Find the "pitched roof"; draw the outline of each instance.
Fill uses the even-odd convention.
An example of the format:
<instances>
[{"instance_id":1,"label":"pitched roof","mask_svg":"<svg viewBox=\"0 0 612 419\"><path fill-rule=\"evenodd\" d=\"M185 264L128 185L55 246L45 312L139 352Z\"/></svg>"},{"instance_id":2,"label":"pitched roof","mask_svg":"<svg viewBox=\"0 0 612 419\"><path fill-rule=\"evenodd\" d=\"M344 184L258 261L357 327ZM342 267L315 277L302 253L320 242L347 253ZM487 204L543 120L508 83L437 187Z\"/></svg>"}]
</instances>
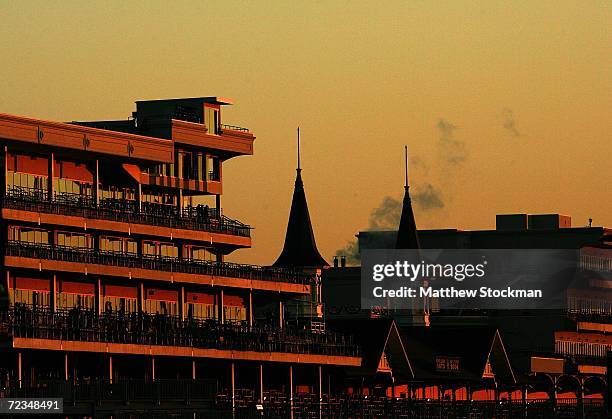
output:
<instances>
[{"instance_id":1,"label":"pitched roof","mask_svg":"<svg viewBox=\"0 0 612 419\"><path fill-rule=\"evenodd\" d=\"M301 176L301 169L298 167L285 240L283 249L280 255L273 265L274 266L313 267L330 266L320 254L317 248L308 209L303 182Z\"/></svg>"},{"instance_id":2,"label":"pitched roof","mask_svg":"<svg viewBox=\"0 0 612 419\"><path fill-rule=\"evenodd\" d=\"M409 192L408 173L408 150L406 145L405 147L405 191L403 201L402 211L396 241L395 249L420 249L420 245L418 237L417 229Z\"/></svg>"}]
</instances>

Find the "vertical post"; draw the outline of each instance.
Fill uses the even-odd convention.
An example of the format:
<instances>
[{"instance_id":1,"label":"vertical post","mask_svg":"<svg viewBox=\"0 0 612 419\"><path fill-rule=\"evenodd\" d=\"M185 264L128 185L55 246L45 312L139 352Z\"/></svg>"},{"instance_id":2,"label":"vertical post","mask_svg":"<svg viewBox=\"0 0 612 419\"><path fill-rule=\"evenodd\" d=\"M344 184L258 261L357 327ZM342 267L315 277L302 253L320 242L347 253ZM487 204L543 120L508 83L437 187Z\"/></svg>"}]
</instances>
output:
<instances>
[{"instance_id":1,"label":"vertical post","mask_svg":"<svg viewBox=\"0 0 612 419\"><path fill-rule=\"evenodd\" d=\"M216 215L219 216L221 215L221 196L222 195L218 194L214 197L216 197Z\"/></svg>"},{"instance_id":2,"label":"vertical post","mask_svg":"<svg viewBox=\"0 0 612 419\"><path fill-rule=\"evenodd\" d=\"M232 412L235 412L235 363L231 361L231 398Z\"/></svg>"},{"instance_id":3,"label":"vertical post","mask_svg":"<svg viewBox=\"0 0 612 419\"><path fill-rule=\"evenodd\" d=\"M523 411L524 418L527 418L527 398L528 396L527 391L527 386L526 384L522 386L522 390L521 392Z\"/></svg>"},{"instance_id":4,"label":"vertical post","mask_svg":"<svg viewBox=\"0 0 612 419\"><path fill-rule=\"evenodd\" d=\"M221 288L219 294L219 320L220 324L224 324L225 323L224 312L224 292L223 288Z\"/></svg>"},{"instance_id":5,"label":"vertical post","mask_svg":"<svg viewBox=\"0 0 612 419\"><path fill-rule=\"evenodd\" d=\"M136 196L135 196L137 204L138 212L141 212L142 206L142 186L140 182L138 182L138 183L135 193L136 191Z\"/></svg>"},{"instance_id":6,"label":"vertical post","mask_svg":"<svg viewBox=\"0 0 612 419\"><path fill-rule=\"evenodd\" d=\"M284 326L284 311L283 302L281 301L279 301L279 327L281 330Z\"/></svg>"},{"instance_id":7,"label":"vertical post","mask_svg":"<svg viewBox=\"0 0 612 419\"><path fill-rule=\"evenodd\" d=\"M323 393L322 388L322 367L320 364L318 367L318 392L319 404L318 402L319 408L319 418L322 418L322 405L323 401L322 397Z\"/></svg>"},{"instance_id":8,"label":"vertical post","mask_svg":"<svg viewBox=\"0 0 612 419\"><path fill-rule=\"evenodd\" d=\"M109 355L109 381L111 385L113 382L113 362L112 355Z\"/></svg>"},{"instance_id":9,"label":"vertical post","mask_svg":"<svg viewBox=\"0 0 612 419\"><path fill-rule=\"evenodd\" d=\"M2 196L6 196L6 195L8 191L8 147L5 145L3 148L3 154L2 158L3 164L2 177L3 175L2 184Z\"/></svg>"},{"instance_id":10,"label":"vertical post","mask_svg":"<svg viewBox=\"0 0 612 419\"><path fill-rule=\"evenodd\" d=\"M259 365L259 401L262 405L263 404L264 398L263 393L264 395L263 380L263 365L261 362Z\"/></svg>"},{"instance_id":11,"label":"vertical post","mask_svg":"<svg viewBox=\"0 0 612 419\"><path fill-rule=\"evenodd\" d=\"M249 290L248 313L248 323L250 328L254 327L253 326L253 300L252 289Z\"/></svg>"},{"instance_id":12,"label":"vertical post","mask_svg":"<svg viewBox=\"0 0 612 419\"><path fill-rule=\"evenodd\" d=\"M22 388L22 353L20 352L18 352L18 376L18 384L19 388Z\"/></svg>"},{"instance_id":13,"label":"vertical post","mask_svg":"<svg viewBox=\"0 0 612 419\"><path fill-rule=\"evenodd\" d=\"M138 312L143 314L144 310L144 284L145 283L141 282L138 285Z\"/></svg>"},{"instance_id":14,"label":"vertical post","mask_svg":"<svg viewBox=\"0 0 612 419\"><path fill-rule=\"evenodd\" d=\"M98 314L102 314L103 310L103 297L101 279L99 278L97 279L96 290L95 301L97 312Z\"/></svg>"},{"instance_id":15,"label":"vertical post","mask_svg":"<svg viewBox=\"0 0 612 419\"><path fill-rule=\"evenodd\" d=\"M100 183L99 176L99 161L96 157L95 164L94 183L93 194L94 192L95 206L99 206L100 201L99 184Z\"/></svg>"},{"instance_id":16,"label":"vertical post","mask_svg":"<svg viewBox=\"0 0 612 419\"><path fill-rule=\"evenodd\" d=\"M181 320L185 320L185 291L184 286L180 286L179 299L179 315Z\"/></svg>"},{"instance_id":17,"label":"vertical post","mask_svg":"<svg viewBox=\"0 0 612 419\"><path fill-rule=\"evenodd\" d=\"M50 302L51 306L50 308L52 312L56 312L57 308L57 277L55 273L52 275L51 282L51 289Z\"/></svg>"},{"instance_id":18,"label":"vertical post","mask_svg":"<svg viewBox=\"0 0 612 419\"><path fill-rule=\"evenodd\" d=\"M65 381L67 381L69 380L69 376L68 359L68 354L69 353L65 352L64 361L64 367L65 377Z\"/></svg>"},{"instance_id":19,"label":"vertical post","mask_svg":"<svg viewBox=\"0 0 612 419\"><path fill-rule=\"evenodd\" d=\"M54 154L52 151L49 155L48 166L48 180L47 178L48 186L47 190L48 188L47 194L48 192L48 198L47 196L48 201L52 201L54 196L54 181L53 183L54 175Z\"/></svg>"},{"instance_id":20,"label":"vertical post","mask_svg":"<svg viewBox=\"0 0 612 419\"><path fill-rule=\"evenodd\" d=\"M293 397L293 369L292 365L289 365L289 393L290 411L290 415L292 419L293 417L294 404Z\"/></svg>"},{"instance_id":21,"label":"vertical post","mask_svg":"<svg viewBox=\"0 0 612 419\"><path fill-rule=\"evenodd\" d=\"M194 358L192 361L192 380L195 380L196 378L196 361Z\"/></svg>"},{"instance_id":22,"label":"vertical post","mask_svg":"<svg viewBox=\"0 0 612 419\"><path fill-rule=\"evenodd\" d=\"M151 373L152 379L152 381L155 381L156 379L156 372L155 357L152 357L151 360L151 369L152 375Z\"/></svg>"}]
</instances>

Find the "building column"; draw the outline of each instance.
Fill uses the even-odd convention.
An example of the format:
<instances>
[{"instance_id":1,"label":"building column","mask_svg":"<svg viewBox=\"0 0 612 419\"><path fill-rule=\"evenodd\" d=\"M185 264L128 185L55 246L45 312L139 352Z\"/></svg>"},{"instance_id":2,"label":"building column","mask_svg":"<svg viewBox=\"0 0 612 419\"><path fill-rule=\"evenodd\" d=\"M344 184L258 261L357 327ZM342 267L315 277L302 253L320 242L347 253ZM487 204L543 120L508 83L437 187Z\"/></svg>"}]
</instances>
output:
<instances>
[{"instance_id":1,"label":"building column","mask_svg":"<svg viewBox=\"0 0 612 419\"><path fill-rule=\"evenodd\" d=\"M282 301L279 301L279 327L281 330L284 326L284 305Z\"/></svg>"},{"instance_id":2,"label":"building column","mask_svg":"<svg viewBox=\"0 0 612 419\"><path fill-rule=\"evenodd\" d=\"M69 381L69 370L68 365L69 367L68 360L68 354L69 353L65 352L64 357L64 367L65 377L65 381Z\"/></svg>"},{"instance_id":3,"label":"building column","mask_svg":"<svg viewBox=\"0 0 612 419\"><path fill-rule=\"evenodd\" d=\"M218 317L220 325L225 323L224 314L224 291L222 287L219 292L219 303L218 305L219 313Z\"/></svg>"},{"instance_id":4,"label":"building column","mask_svg":"<svg viewBox=\"0 0 612 419\"><path fill-rule=\"evenodd\" d=\"M185 291L184 286L181 286L179 292L179 316L181 320L185 320Z\"/></svg>"},{"instance_id":5,"label":"building column","mask_svg":"<svg viewBox=\"0 0 612 419\"><path fill-rule=\"evenodd\" d=\"M145 283L141 282L138 285L138 293L137 291L138 297L138 306L137 308L139 313L143 313L144 311L144 284Z\"/></svg>"},{"instance_id":6,"label":"building column","mask_svg":"<svg viewBox=\"0 0 612 419\"><path fill-rule=\"evenodd\" d=\"M155 357L152 357L151 360L151 373L152 381L155 381L156 379L156 372Z\"/></svg>"},{"instance_id":7,"label":"building column","mask_svg":"<svg viewBox=\"0 0 612 419\"><path fill-rule=\"evenodd\" d=\"M3 165L3 169L1 172L2 177L3 177L1 181L2 188L1 195L5 197L8 191L8 148L6 145L2 148L4 153L2 159Z\"/></svg>"},{"instance_id":8,"label":"building column","mask_svg":"<svg viewBox=\"0 0 612 419\"><path fill-rule=\"evenodd\" d=\"M17 364L18 369L17 374L18 380L18 384L19 388L22 388L22 353L20 352L17 353L18 359L18 366Z\"/></svg>"},{"instance_id":9,"label":"building column","mask_svg":"<svg viewBox=\"0 0 612 419\"><path fill-rule=\"evenodd\" d=\"M54 154L52 151L49 155L48 164L48 198L47 196L48 201L52 201L54 198L54 184L53 180L54 176Z\"/></svg>"},{"instance_id":10,"label":"building column","mask_svg":"<svg viewBox=\"0 0 612 419\"><path fill-rule=\"evenodd\" d=\"M216 213L216 215L220 217L222 209L221 208L221 196L222 195L218 194L214 197L216 197L216 203L215 201L217 215Z\"/></svg>"},{"instance_id":11,"label":"building column","mask_svg":"<svg viewBox=\"0 0 612 419\"><path fill-rule=\"evenodd\" d=\"M263 365L261 362L259 365L259 401L262 405L263 404L264 398L263 377Z\"/></svg>"},{"instance_id":12,"label":"building column","mask_svg":"<svg viewBox=\"0 0 612 419\"><path fill-rule=\"evenodd\" d=\"M99 206L100 201L99 180L99 161L96 157L95 163L94 182L94 186L93 190L95 205Z\"/></svg>"},{"instance_id":13,"label":"building column","mask_svg":"<svg viewBox=\"0 0 612 419\"><path fill-rule=\"evenodd\" d=\"M55 273L52 275L51 282L50 303L51 307L50 308L52 312L56 312L57 308L57 276Z\"/></svg>"},{"instance_id":14,"label":"building column","mask_svg":"<svg viewBox=\"0 0 612 419\"><path fill-rule=\"evenodd\" d=\"M232 412L235 412L235 363L231 361L231 398Z\"/></svg>"},{"instance_id":15,"label":"building column","mask_svg":"<svg viewBox=\"0 0 612 419\"><path fill-rule=\"evenodd\" d=\"M142 209L142 186L140 182L138 182L138 184L136 188L135 189L135 197L137 204L138 212L140 213Z\"/></svg>"},{"instance_id":16,"label":"building column","mask_svg":"<svg viewBox=\"0 0 612 419\"><path fill-rule=\"evenodd\" d=\"M111 385L113 382L113 362L112 355L109 355L109 381Z\"/></svg>"},{"instance_id":17,"label":"building column","mask_svg":"<svg viewBox=\"0 0 612 419\"><path fill-rule=\"evenodd\" d=\"M322 406L323 402L322 395L323 397L322 382L322 367L320 364L318 367L318 395L319 403L318 401L319 411L319 418L322 418Z\"/></svg>"},{"instance_id":18,"label":"building column","mask_svg":"<svg viewBox=\"0 0 612 419\"><path fill-rule=\"evenodd\" d=\"M253 295L252 289L249 289L249 293L248 310L248 324L251 329L253 326Z\"/></svg>"},{"instance_id":19,"label":"building column","mask_svg":"<svg viewBox=\"0 0 612 419\"><path fill-rule=\"evenodd\" d=\"M290 415L292 419L293 417L294 404L293 397L293 369L292 365L289 365L289 393L290 411Z\"/></svg>"},{"instance_id":20,"label":"building column","mask_svg":"<svg viewBox=\"0 0 612 419\"><path fill-rule=\"evenodd\" d=\"M192 380L196 380L196 361L194 358L192 361Z\"/></svg>"},{"instance_id":21,"label":"building column","mask_svg":"<svg viewBox=\"0 0 612 419\"><path fill-rule=\"evenodd\" d=\"M100 314L103 312L103 297L101 279L99 278L98 277L96 287L95 302L97 313Z\"/></svg>"}]
</instances>

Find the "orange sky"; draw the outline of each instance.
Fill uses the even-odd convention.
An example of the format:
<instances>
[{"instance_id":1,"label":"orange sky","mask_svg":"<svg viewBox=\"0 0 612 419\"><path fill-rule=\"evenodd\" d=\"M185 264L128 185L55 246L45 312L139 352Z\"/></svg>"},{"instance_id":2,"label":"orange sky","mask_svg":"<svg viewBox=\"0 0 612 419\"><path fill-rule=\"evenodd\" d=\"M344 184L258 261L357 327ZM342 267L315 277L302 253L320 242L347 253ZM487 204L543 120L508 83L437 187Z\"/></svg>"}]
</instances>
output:
<instances>
[{"instance_id":1,"label":"orange sky","mask_svg":"<svg viewBox=\"0 0 612 419\"><path fill-rule=\"evenodd\" d=\"M493 228L496 212L559 212L573 216L573 225L583 226L591 216L595 225L612 226L612 137L612 4L608 1L412 1L373 2L347 1L311 2L108 2L105 8L84 2L0 2L0 112L57 120L123 118L129 116L137 99L213 95L233 98L236 106L225 110L223 122L250 127L257 137L254 156L233 159L224 166L225 193L222 204L227 215L254 225L254 248L236 253L231 260L266 264L274 261L282 246L295 172L295 127L300 124L303 141L303 176L320 252L328 259L360 230L368 227L370 214L387 195L400 200L403 189L403 144L408 143L415 161L410 168L414 194L429 191L431 209L414 206L419 227Z\"/></svg>"}]
</instances>

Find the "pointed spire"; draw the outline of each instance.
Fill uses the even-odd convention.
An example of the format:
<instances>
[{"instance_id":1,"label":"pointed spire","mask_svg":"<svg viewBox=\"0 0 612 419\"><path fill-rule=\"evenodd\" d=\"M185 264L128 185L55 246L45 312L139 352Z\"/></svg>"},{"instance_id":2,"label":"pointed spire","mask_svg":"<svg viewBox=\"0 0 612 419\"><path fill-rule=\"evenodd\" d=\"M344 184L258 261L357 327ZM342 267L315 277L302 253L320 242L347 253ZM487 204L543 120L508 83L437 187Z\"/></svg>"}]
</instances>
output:
<instances>
[{"instance_id":1,"label":"pointed spire","mask_svg":"<svg viewBox=\"0 0 612 419\"><path fill-rule=\"evenodd\" d=\"M408 171L408 153L407 146L405 146L405 195L404 193L402 212L397 236L396 245L396 249L419 249L420 247L415 219L413 211L409 192Z\"/></svg>"},{"instance_id":2,"label":"pointed spire","mask_svg":"<svg viewBox=\"0 0 612 419\"><path fill-rule=\"evenodd\" d=\"M296 179L283 250L273 266L314 267L323 267L329 265L320 254L317 248L308 209L301 173L300 146L300 131L298 126L297 133L297 160Z\"/></svg>"}]
</instances>

